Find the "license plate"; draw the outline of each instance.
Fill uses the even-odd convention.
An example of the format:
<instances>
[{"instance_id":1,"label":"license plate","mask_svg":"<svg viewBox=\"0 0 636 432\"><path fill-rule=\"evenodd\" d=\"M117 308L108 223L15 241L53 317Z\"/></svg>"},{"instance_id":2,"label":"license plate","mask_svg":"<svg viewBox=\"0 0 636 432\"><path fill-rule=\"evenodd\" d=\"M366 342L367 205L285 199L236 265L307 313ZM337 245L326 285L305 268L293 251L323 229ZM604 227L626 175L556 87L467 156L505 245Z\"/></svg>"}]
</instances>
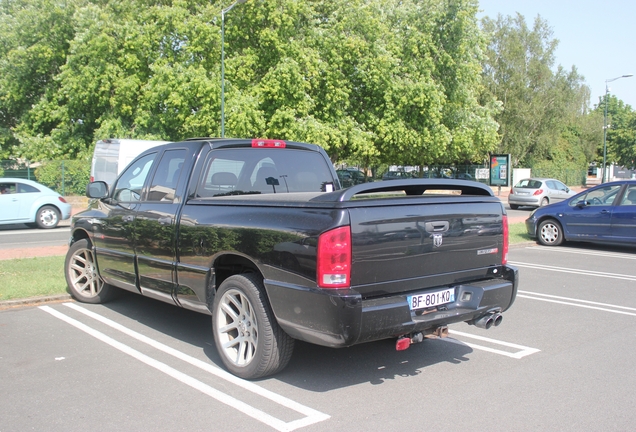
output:
<instances>
[{"instance_id":1,"label":"license plate","mask_svg":"<svg viewBox=\"0 0 636 432\"><path fill-rule=\"evenodd\" d=\"M409 303L410 310L415 310L432 307L453 302L455 301L454 296L455 291L452 287L451 289L447 289L430 293L408 296L407 299Z\"/></svg>"}]
</instances>

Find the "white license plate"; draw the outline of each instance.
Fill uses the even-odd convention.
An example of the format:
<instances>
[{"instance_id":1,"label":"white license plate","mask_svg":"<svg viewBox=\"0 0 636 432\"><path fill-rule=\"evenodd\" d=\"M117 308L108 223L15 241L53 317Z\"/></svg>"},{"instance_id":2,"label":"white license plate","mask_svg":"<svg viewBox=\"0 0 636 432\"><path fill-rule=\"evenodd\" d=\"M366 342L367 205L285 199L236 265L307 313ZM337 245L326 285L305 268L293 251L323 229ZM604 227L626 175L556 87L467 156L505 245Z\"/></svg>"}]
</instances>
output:
<instances>
[{"instance_id":1,"label":"white license plate","mask_svg":"<svg viewBox=\"0 0 636 432\"><path fill-rule=\"evenodd\" d=\"M455 301L454 296L455 290L453 288L429 293L410 296L406 296L409 303L410 310L415 310L432 307L453 302Z\"/></svg>"}]
</instances>

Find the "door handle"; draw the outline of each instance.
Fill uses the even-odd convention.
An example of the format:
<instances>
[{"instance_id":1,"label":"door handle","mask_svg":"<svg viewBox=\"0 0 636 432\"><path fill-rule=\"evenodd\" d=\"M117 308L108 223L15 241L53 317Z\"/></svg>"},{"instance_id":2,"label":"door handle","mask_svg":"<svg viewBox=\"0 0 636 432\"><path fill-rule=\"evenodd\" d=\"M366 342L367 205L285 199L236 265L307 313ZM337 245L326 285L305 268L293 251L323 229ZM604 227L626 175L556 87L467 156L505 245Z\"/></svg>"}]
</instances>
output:
<instances>
[{"instance_id":1,"label":"door handle","mask_svg":"<svg viewBox=\"0 0 636 432\"><path fill-rule=\"evenodd\" d=\"M425 226L425 230L430 233L440 233L448 231L449 227L449 222L447 221L436 221L432 222L426 222Z\"/></svg>"}]
</instances>

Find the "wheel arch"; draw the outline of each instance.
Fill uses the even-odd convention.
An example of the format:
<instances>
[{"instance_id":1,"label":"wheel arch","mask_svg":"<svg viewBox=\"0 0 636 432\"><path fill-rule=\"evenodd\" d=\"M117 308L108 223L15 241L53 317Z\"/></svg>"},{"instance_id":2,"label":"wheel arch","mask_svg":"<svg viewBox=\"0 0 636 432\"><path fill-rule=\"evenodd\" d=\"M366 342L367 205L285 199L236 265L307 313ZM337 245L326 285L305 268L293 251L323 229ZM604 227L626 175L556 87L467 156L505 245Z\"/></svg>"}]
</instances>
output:
<instances>
[{"instance_id":1,"label":"wheel arch","mask_svg":"<svg viewBox=\"0 0 636 432\"><path fill-rule=\"evenodd\" d=\"M212 277L208 286L207 299L208 305L212 304L216 293L220 285L228 278L234 275L249 273L257 274L262 281L264 279L264 275L257 264L250 258L237 253L224 253L215 257L211 265L212 273Z\"/></svg>"}]
</instances>

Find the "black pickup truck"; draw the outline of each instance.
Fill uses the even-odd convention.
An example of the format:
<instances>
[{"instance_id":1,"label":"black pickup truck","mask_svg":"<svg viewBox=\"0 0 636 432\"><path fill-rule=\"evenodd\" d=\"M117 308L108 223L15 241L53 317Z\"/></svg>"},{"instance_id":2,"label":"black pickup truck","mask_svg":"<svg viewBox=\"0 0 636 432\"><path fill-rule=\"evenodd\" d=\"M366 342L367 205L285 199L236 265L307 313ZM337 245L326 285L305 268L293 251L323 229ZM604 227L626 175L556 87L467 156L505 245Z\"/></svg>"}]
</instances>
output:
<instances>
[{"instance_id":1,"label":"black pickup truck","mask_svg":"<svg viewBox=\"0 0 636 432\"><path fill-rule=\"evenodd\" d=\"M516 297L519 272L507 264L508 240L507 217L503 206L487 187L467 180L417 179L361 184L343 190L326 152L316 145L276 140L198 139L158 146L141 154L122 172L111 188L104 182L89 183L86 194L93 199L88 209L73 217L65 273L70 292L79 301L93 303L106 302L121 288L212 316L214 342L227 369L238 376L251 379L277 373L290 361L295 339L330 347L341 347L394 337L399 351L427 337L446 337L450 323L465 322L484 328L499 324Z\"/></svg>"}]
</instances>

